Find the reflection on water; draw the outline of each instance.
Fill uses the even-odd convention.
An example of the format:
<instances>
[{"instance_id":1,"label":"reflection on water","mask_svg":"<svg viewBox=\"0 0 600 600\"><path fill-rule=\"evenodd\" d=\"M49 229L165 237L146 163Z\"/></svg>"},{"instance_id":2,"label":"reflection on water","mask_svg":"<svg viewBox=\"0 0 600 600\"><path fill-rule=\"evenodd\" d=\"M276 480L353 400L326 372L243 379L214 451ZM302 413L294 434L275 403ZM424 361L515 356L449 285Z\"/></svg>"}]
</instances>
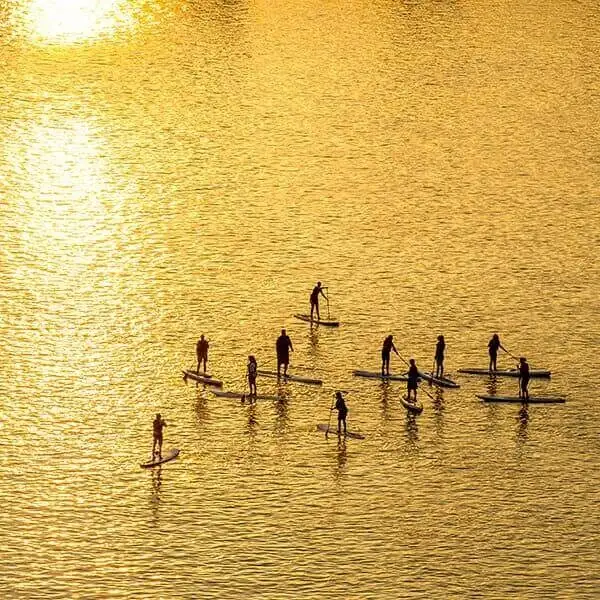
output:
<instances>
[{"instance_id":1,"label":"reflection on water","mask_svg":"<svg viewBox=\"0 0 600 600\"><path fill-rule=\"evenodd\" d=\"M491 395L495 395L497 394L498 386L498 379L496 375L490 375L486 382L487 390L487 394Z\"/></svg>"},{"instance_id":2,"label":"reflection on water","mask_svg":"<svg viewBox=\"0 0 600 600\"><path fill-rule=\"evenodd\" d=\"M411 453L419 451L418 441L419 443L419 431L417 423L417 416L407 410L405 424L405 433L406 447L407 451Z\"/></svg>"},{"instance_id":3,"label":"reflection on water","mask_svg":"<svg viewBox=\"0 0 600 600\"><path fill-rule=\"evenodd\" d=\"M281 399L274 403L275 409L275 434L285 434L288 430L290 426L290 423L288 411L288 399L284 394L284 390L281 390L281 386L279 386L278 395Z\"/></svg>"},{"instance_id":4,"label":"reflection on water","mask_svg":"<svg viewBox=\"0 0 600 600\"><path fill-rule=\"evenodd\" d=\"M338 481L345 475L347 464L347 459L346 436L337 436L337 451L336 456L337 460L333 475L335 480Z\"/></svg>"},{"instance_id":5,"label":"reflection on water","mask_svg":"<svg viewBox=\"0 0 600 600\"><path fill-rule=\"evenodd\" d=\"M153 526L157 526L159 523L159 511L161 500L162 472L162 466L160 466L152 469L151 470L152 492L150 502L152 510L152 518Z\"/></svg>"},{"instance_id":6,"label":"reflection on water","mask_svg":"<svg viewBox=\"0 0 600 600\"><path fill-rule=\"evenodd\" d=\"M379 385L381 400L381 412L382 418L385 422L390 419L394 413L392 406L396 409L399 402L398 399L397 394L393 394L392 400L390 397L391 391L390 381L382 380Z\"/></svg>"},{"instance_id":7,"label":"reflection on water","mask_svg":"<svg viewBox=\"0 0 600 600\"><path fill-rule=\"evenodd\" d=\"M25 35L31 42L43 44L70 44L93 41L104 38L113 38L126 32L131 34L138 21L135 14L137 6L144 3L125 0L104 0L100 2L93 0L17 0L11 7L10 19L17 34Z\"/></svg>"}]
</instances>

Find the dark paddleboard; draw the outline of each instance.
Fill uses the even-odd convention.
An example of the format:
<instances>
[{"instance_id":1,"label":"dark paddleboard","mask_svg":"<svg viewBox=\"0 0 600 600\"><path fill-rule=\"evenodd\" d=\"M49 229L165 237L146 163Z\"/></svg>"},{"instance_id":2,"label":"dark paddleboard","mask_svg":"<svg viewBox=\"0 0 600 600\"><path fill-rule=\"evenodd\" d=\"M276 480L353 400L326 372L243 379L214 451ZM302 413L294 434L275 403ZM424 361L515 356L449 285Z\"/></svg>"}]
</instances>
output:
<instances>
[{"instance_id":1,"label":"dark paddleboard","mask_svg":"<svg viewBox=\"0 0 600 600\"><path fill-rule=\"evenodd\" d=\"M386 380L399 381L407 381L409 378L405 375L395 374L386 375L382 375L381 372L371 371L357 370L353 370L353 375L360 377L380 379Z\"/></svg>"},{"instance_id":2,"label":"dark paddleboard","mask_svg":"<svg viewBox=\"0 0 600 600\"><path fill-rule=\"evenodd\" d=\"M316 318L311 319L310 315L304 314L294 314L293 316L298 319L308 322L325 326L333 327L337 327L340 325L339 321L332 320L318 319L314 319Z\"/></svg>"},{"instance_id":3,"label":"dark paddleboard","mask_svg":"<svg viewBox=\"0 0 600 600\"><path fill-rule=\"evenodd\" d=\"M149 461L140 465L143 468L150 468L155 467L170 461L174 459L179 455L180 451L179 449L171 449L164 453L163 453L161 458L156 457Z\"/></svg>"},{"instance_id":4,"label":"dark paddleboard","mask_svg":"<svg viewBox=\"0 0 600 600\"><path fill-rule=\"evenodd\" d=\"M249 402L257 400L282 400L284 397L273 395L260 394L256 395L251 395L247 392L236 392L228 391L212 390L213 394L218 397L225 398L238 399Z\"/></svg>"},{"instance_id":5,"label":"dark paddleboard","mask_svg":"<svg viewBox=\"0 0 600 600\"><path fill-rule=\"evenodd\" d=\"M566 397L562 396L531 396L526 400L517 396L494 395L484 394L477 394L476 396L482 400L489 402L521 403L526 403L530 404L535 403L562 403L566 402Z\"/></svg>"},{"instance_id":6,"label":"dark paddleboard","mask_svg":"<svg viewBox=\"0 0 600 600\"><path fill-rule=\"evenodd\" d=\"M519 377L519 369L501 369L494 371L489 371L488 369L474 368L463 368L457 370L459 373L468 374L489 376L492 375L498 376ZM551 375L551 371L542 369L530 369L530 377L535 378L549 378Z\"/></svg>"}]
</instances>

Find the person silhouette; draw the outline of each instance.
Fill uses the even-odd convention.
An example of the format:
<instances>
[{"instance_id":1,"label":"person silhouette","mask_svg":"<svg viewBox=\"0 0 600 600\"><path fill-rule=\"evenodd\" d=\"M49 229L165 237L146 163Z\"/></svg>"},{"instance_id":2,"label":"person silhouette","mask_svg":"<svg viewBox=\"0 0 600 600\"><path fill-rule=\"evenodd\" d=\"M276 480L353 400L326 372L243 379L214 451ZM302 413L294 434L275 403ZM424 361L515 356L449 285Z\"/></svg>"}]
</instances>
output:
<instances>
[{"instance_id":1,"label":"person silhouette","mask_svg":"<svg viewBox=\"0 0 600 600\"><path fill-rule=\"evenodd\" d=\"M316 286L313 289L310 295L310 319L313 320L313 314L316 310L317 320L320 320L319 305L319 297L320 295L327 299L327 297L324 292L320 281L318 281Z\"/></svg>"},{"instance_id":2,"label":"person silhouette","mask_svg":"<svg viewBox=\"0 0 600 600\"><path fill-rule=\"evenodd\" d=\"M196 373L199 374L200 368L201 363L203 363L203 373L206 373L208 356L209 342L205 338L204 334L202 334L196 345L197 363L197 368Z\"/></svg>"},{"instance_id":3,"label":"person silhouette","mask_svg":"<svg viewBox=\"0 0 600 600\"><path fill-rule=\"evenodd\" d=\"M382 376L390 375L390 360L391 352L394 351L399 357L399 354L393 342L393 335L388 335L384 340L382 347L381 354L382 363L381 368L381 372Z\"/></svg>"},{"instance_id":4,"label":"person silhouette","mask_svg":"<svg viewBox=\"0 0 600 600\"><path fill-rule=\"evenodd\" d=\"M293 346L290 338L287 334L285 329L281 329L281 333L276 342L277 366L277 376L280 376L281 367L283 366L283 375L286 376L289 363L289 354L291 350L293 353Z\"/></svg>"}]
</instances>

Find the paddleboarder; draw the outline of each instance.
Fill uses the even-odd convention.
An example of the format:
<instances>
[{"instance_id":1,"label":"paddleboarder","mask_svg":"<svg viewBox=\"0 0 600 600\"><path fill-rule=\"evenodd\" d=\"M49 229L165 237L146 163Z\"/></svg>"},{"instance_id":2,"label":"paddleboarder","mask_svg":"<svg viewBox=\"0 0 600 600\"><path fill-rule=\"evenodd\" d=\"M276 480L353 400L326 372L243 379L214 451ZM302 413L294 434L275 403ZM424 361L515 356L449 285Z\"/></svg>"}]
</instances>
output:
<instances>
[{"instance_id":1,"label":"paddleboarder","mask_svg":"<svg viewBox=\"0 0 600 600\"><path fill-rule=\"evenodd\" d=\"M276 342L277 366L277 375L279 378L281 366L283 365L283 372L284 378L287 374L287 370L289 363L289 352L293 350L293 346L290 338L287 334L285 329L281 329L281 333Z\"/></svg>"},{"instance_id":2,"label":"paddleboarder","mask_svg":"<svg viewBox=\"0 0 600 600\"><path fill-rule=\"evenodd\" d=\"M311 321L313 318L313 313L316 309L317 320L320 320L319 305L319 295L323 296L327 301L327 297L324 292L322 285L320 281L318 281L316 286L313 289L310 295L310 315Z\"/></svg>"},{"instance_id":3,"label":"paddleboarder","mask_svg":"<svg viewBox=\"0 0 600 600\"><path fill-rule=\"evenodd\" d=\"M206 373L208 356L209 342L205 338L204 334L202 334L196 345L197 363L197 367L196 374L199 374L200 370L200 366L202 362L204 367L203 373Z\"/></svg>"},{"instance_id":4,"label":"paddleboarder","mask_svg":"<svg viewBox=\"0 0 600 600\"><path fill-rule=\"evenodd\" d=\"M388 335L383 342L381 353L382 362L381 371L382 376L390 375L390 358L392 349L399 357L399 354L393 342L393 335Z\"/></svg>"},{"instance_id":5,"label":"paddleboarder","mask_svg":"<svg viewBox=\"0 0 600 600\"><path fill-rule=\"evenodd\" d=\"M435 373L435 377L438 378L443 377L444 371L444 361L445 341L443 335L439 335L438 334L434 360L436 367Z\"/></svg>"},{"instance_id":6,"label":"paddleboarder","mask_svg":"<svg viewBox=\"0 0 600 600\"><path fill-rule=\"evenodd\" d=\"M247 371L247 376L249 387L249 395L256 397L257 393L256 383L257 373L257 362L254 356L250 355L248 358Z\"/></svg>"},{"instance_id":7,"label":"paddleboarder","mask_svg":"<svg viewBox=\"0 0 600 600\"><path fill-rule=\"evenodd\" d=\"M519 362L519 397L526 401L529 400L528 385L530 377L530 371L529 366L527 362L526 357L520 357Z\"/></svg>"},{"instance_id":8,"label":"paddleboarder","mask_svg":"<svg viewBox=\"0 0 600 600\"><path fill-rule=\"evenodd\" d=\"M163 428L167 426L166 422L162 418L161 414L157 413L155 418L153 422L153 443L152 456L153 458L158 454L158 458L161 459L162 457ZM158 444L158 453L156 451L156 447Z\"/></svg>"},{"instance_id":9,"label":"paddleboarder","mask_svg":"<svg viewBox=\"0 0 600 600\"><path fill-rule=\"evenodd\" d=\"M411 390L413 393L413 399L412 401L416 403L417 399L417 391L418 387L419 371L415 361L416 360L411 358L409 361L408 377L407 386L407 399L410 403L411 399Z\"/></svg>"},{"instance_id":10,"label":"paddleboarder","mask_svg":"<svg viewBox=\"0 0 600 600\"><path fill-rule=\"evenodd\" d=\"M497 354L500 347L504 352L508 352L502 345L499 337L497 333L494 333L492 337L488 343L488 349L490 361L489 362L489 371L491 372L497 370Z\"/></svg>"},{"instance_id":11,"label":"paddleboarder","mask_svg":"<svg viewBox=\"0 0 600 600\"><path fill-rule=\"evenodd\" d=\"M343 432L345 436L347 432L346 422L346 418L348 411L348 409L341 391L337 391L335 395L336 400L335 405L331 410L338 410L338 430L337 428L338 437L342 432L342 424L343 426Z\"/></svg>"}]
</instances>

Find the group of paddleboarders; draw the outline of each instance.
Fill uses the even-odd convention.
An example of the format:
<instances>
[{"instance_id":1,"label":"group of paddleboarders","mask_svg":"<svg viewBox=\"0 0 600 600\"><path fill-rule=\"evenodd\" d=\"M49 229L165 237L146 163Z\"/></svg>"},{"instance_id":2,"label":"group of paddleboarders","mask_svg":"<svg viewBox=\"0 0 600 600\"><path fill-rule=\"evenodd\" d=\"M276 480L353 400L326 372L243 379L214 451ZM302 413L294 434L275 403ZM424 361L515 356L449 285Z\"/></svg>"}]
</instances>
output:
<instances>
[{"instance_id":1,"label":"group of paddleboarders","mask_svg":"<svg viewBox=\"0 0 600 600\"><path fill-rule=\"evenodd\" d=\"M381 373L382 377L390 376L390 360L392 351L402 359L393 342L393 335L387 335L383 342L381 352ZM498 334L494 333L488 343L489 365L489 372L494 373L497 369L497 362L498 350L501 349L514 359L518 360L502 345ZM520 357L518 361L519 379L519 397L525 400L529 398L528 386L530 378L529 366L525 357ZM410 359L408 365L407 400L416 402L417 391L418 387L419 372L414 359ZM438 335L434 354L435 378L444 378L444 358L446 345L444 335Z\"/></svg>"},{"instance_id":2,"label":"group of paddleboarders","mask_svg":"<svg viewBox=\"0 0 600 600\"><path fill-rule=\"evenodd\" d=\"M528 385L530 378L530 370L526 357L521 356L518 360L518 365L519 375L518 379L519 385L519 397L525 401L529 399ZM488 343L489 363L489 372L492 373L497 370L497 362L498 350L501 349L515 360L517 360L502 344L498 334L494 333Z\"/></svg>"},{"instance_id":3,"label":"group of paddleboarders","mask_svg":"<svg viewBox=\"0 0 600 600\"><path fill-rule=\"evenodd\" d=\"M290 359L290 352L294 351L292 341L284 328L275 343L277 362L277 377L286 377ZM421 376L414 357L408 360L406 401L413 403L417 402L418 383ZM523 401L523 409L526 413L527 402L529 398L528 386L530 378L530 369L525 357L520 357L518 361L519 381L519 396ZM338 391L334 394L335 402L330 411L338 411L338 419L337 435L346 435L348 407L342 392ZM389 335L384 338L381 350L381 377L390 376L390 360L392 351L403 360L394 344L393 335ZM168 425L158 412L153 422L153 439L152 458L162 459L163 429ZM492 375L497 369L498 349L502 350L517 360L502 344L498 334L494 333L488 343L489 371ZM255 355L249 355L246 367L246 376L249 388L249 400L257 397L256 381L258 373L258 365ZM444 378L444 358L446 345L444 335L438 335L434 356L435 378ZM199 375L201 365L206 375L208 359L209 342L202 333L196 344L196 355L197 359L196 374ZM329 300L319 280L310 295L310 320L316 312L317 321L320 321L319 297Z\"/></svg>"},{"instance_id":4,"label":"group of paddleboarders","mask_svg":"<svg viewBox=\"0 0 600 600\"><path fill-rule=\"evenodd\" d=\"M277 362L277 377L286 377L290 360L290 352L294 351L292 341L284 328L275 343ZM414 358L408 360L407 383L407 401L416 403L420 373ZM381 352L381 377L390 376L390 360L392 352L401 357L394 343L394 335L387 335L383 341ZM249 355L246 367L246 374L249 390L249 399L256 398L257 394L256 379L259 371L255 355ZM444 378L444 362L446 343L443 335L438 335L434 353L435 378ZM530 377L529 366L525 357L519 357L519 397L525 401L529 398L528 387ZM494 333L488 343L489 365L490 374L497 370L497 358L499 348L514 358L502 344L498 334ZM197 367L195 373L200 374L200 367L203 366L203 372L206 373L208 358L209 342L203 333L196 344ZM310 293L310 319L316 312L316 318L320 321L319 302L320 296L328 300L321 282L319 280ZM331 410L338 410L338 432L346 431L346 418L348 410L341 392L336 392L334 405ZM153 457L157 443L160 451L162 444L162 429L166 424L158 414L154 422L154 436Z\"/></svg>"}]
</instances>

